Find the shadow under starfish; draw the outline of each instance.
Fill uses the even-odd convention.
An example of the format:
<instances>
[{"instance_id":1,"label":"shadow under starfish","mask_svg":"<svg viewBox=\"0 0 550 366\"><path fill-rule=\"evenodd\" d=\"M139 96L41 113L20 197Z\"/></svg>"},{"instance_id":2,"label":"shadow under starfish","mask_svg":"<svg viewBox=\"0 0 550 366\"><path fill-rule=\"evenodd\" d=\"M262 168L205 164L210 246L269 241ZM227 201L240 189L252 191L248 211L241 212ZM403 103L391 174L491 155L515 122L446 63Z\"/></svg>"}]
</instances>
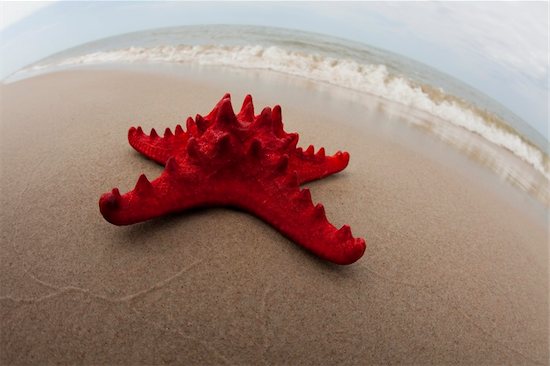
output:
<instances>
[{"instance_id":1,"label":"shadow under starfish","mask_svg":"<svg viewBox=\"0 0 550 366\"><path fill-rule=\"evenodd\" d=\"M133 190L123 195L116 188L100 197L99 203L100 211L106 220L116 225L128 225L171 213L198 207L234 207L254 214L300 245L322 258L338 264L349 264L358 260L364 253L366 246L364 239L353 237L348 224L338 229L328 222L322 204L313 205L309 189L300 189L300 184L325 177L343 170L349 162L349 153L339 151L333 156L326 156L323 147L316 154L312 145L305 150L297 148L298 134L284 132L280 106L264 108L259 115L255 115L251 96L247 95L238 116L234 114L229 94L226 94L208 115L187 119L186 132L179 124L173 133L168 127L161 138L153 128L148 137L140 127L129 129L128 136L130 145L145 156L165 166L163 173L155 180L151 182L142 174Z\"/></svg>"}]
</instances>

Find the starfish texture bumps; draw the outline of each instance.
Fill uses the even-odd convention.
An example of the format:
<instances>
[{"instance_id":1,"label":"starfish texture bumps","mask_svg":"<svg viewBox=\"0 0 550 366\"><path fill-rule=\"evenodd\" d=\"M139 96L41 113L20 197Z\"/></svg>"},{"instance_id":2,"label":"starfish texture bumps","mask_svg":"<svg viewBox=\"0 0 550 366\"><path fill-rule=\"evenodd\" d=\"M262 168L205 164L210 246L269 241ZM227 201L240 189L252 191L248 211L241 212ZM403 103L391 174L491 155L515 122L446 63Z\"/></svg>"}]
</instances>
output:
<instances>
[{"instance_id":1,"label":"starfish texture bumps","mask_svg":"<svg viewBox=\"0 0 550 366\"><path fill-rule=\"evenodd\" d=\"M208 115L187 119L185 132L179 124L173 132L167 127L163 137L159 136L153 128L148 136L139 128L130 127L128 139L131 146L147 157L165 166L161 176L151 182L142 174L133 190L122 195L117 188L101 196L99 203L100 210L105 219L114 225L128 225L164 215L197 207L227 206L239 208L258 216L298 244L322 258L338 264L349 264L358 260L364 253L366 246L364 239L353 237L349 226L345 225L338 229L327 221L323 204L313 205L309 189L300 189L300 184L325 177L343 170L348 164L349 156L348 152L338 152L333 156L327 156L323 147L316 154L312 145L305 150L297 148L298 134L284 132L280 106L264 108L259 115L255 115L251 96L247 94L240 112L236 115L233 110L229 94L226 94Z\"/></svg>"}]
</instances>

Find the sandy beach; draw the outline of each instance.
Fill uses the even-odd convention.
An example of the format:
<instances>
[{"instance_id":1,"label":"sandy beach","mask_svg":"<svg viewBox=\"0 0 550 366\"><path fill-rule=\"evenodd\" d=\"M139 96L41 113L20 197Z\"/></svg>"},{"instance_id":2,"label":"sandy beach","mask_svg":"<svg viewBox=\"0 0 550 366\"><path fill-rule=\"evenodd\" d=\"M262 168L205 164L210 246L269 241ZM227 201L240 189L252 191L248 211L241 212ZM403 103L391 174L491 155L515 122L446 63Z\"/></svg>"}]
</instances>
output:
<instances>
[{"instance_id":1,"label":"sandy beach","mask_svg":"<svg viewBox=\"0 0 550 366\"><path fill-rule=\"evenodd\" d=\"M276 74L189 68L178 73L107 69L61 71L1 86L1 123L0 364L28 364L232 364L237 365L282 364L548 365L548 241L547 208L482 166L422 130L406 124L413 111L374 99L365 105L343 97L347 92ZM139 125L159 131L184 123L188 115L206 114L225 92L230 92L237 110L248 92L253 95L257 112L267 105L281 104L286 131L300 133L299 146L324 146L329 154L344 149L352 155L349 166L340 174L309 184L314 202L323 202L329 219L337 227L349 223L354 235L367 240L365 257L351 266L338 266L319 260L255 217L230 209L207 209L174 215L127 227L115 227L104 220L98 209L99 196L117 186L123 193L133 188L141 172L154 179L163 168L135 152L127 142L128 127Z\"/></svg>"}]
</instances>

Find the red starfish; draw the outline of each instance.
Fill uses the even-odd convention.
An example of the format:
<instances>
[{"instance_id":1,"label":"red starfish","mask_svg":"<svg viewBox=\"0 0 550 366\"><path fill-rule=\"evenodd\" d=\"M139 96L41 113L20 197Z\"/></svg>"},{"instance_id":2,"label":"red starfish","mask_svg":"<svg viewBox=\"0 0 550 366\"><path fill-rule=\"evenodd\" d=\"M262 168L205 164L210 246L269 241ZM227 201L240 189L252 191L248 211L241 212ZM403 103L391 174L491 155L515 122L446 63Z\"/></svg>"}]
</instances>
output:
<instances>
[{"instance_id":1,"label":"red starfish","mask_svg":"<svg viewBox=\"0 0 550 366\"><path fill-rule=\"evenodd\" d=\"M309 189L299 189L301 183L319 179L342 170L347 166L349 159L348 152L338 152L333 156L326 156L323 147L315 155L313 145L304 151L297 147L298 134L284 132L280 106L264 108L260 114L255 116L251 95L247 95L239 114L235 115L231 105L230 97L227 93L206 117L197 115L195 119L188 118L186 133L179 124L173 133L167 128L162 139L153 128L149 136L145 135L140 127L131 127L128 134L129 144L149 158L165 166L163 173L151 183L143 173L138 180L135 189L121 196L117 188L101 196L99 203L101 213L106 220L116 225L129 225L173 212L179 212L193 207L228 206L236 207L257 215L300 245L321 257L338 264L349 264L358 260L364 253L366 246L364 239L353 238L349 226L345 225L339 230L329 223L322 204L313 205Z\"/></svg>"}]
</instances>

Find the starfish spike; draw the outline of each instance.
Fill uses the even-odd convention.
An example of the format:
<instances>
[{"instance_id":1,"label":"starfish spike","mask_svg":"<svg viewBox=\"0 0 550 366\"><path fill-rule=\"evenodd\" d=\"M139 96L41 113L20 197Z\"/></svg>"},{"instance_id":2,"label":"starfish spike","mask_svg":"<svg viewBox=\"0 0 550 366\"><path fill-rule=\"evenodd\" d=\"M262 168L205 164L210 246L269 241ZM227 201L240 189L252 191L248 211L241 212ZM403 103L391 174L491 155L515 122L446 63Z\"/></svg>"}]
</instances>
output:
<instances>
[{"instance_id":1,"label":"starfish spike","mask_svg":"<svg viewBox=\"0 0 550 366\"><path fill-rule=\"evenodd\" d=\"M128 136L130 144L139 152L166 167L160 176L151 182L142 174L131 192L121 195L117 188L102 196L99 202L100 210L106 220L116 225L129 225L173 212L179 212L196 207L222 206L237 207L258 216L297 243L320 257L338 264L351 264L362 256L366 247L364 239L352 237L350 228L346 225L338 229L328 222L323 204L313 205L309 189L300 189L299 184L336 173L347 166L350 154L338 151L334 156L326 156L323 147L316 154L312 145L305 151L297 147L298 135L286 133L283 128L281 107L264 108L259 115L255 115L251 96L247 95L238 114L234 113L229 94L226 94L209 114L204 117L198 115L194 120L188 118L186 132L178 125L173 133L167 128L163 138L154 132L147 137L140 128L130 128Z\"/></svg>"}]
</instances>

